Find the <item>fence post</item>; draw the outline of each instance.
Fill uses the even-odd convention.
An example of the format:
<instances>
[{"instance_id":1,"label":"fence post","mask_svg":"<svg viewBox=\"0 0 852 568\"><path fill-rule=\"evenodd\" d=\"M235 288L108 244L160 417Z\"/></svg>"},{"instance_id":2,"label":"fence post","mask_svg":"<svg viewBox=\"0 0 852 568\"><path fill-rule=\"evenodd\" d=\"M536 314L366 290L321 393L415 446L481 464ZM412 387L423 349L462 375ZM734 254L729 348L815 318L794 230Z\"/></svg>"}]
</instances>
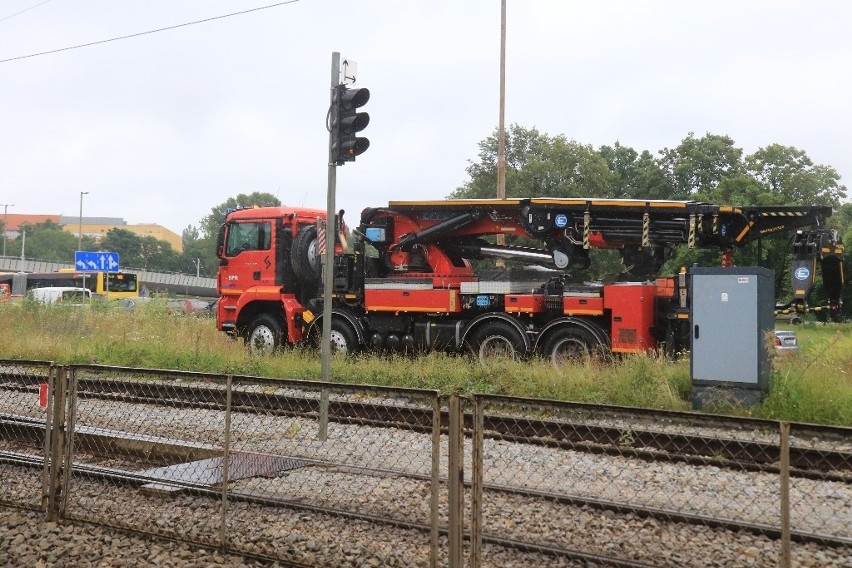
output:
<instances>
[{"instance_id":1,"label":"fence post","mask_svg":"<svg viewBox=\"0 0 852 568\"><path fill-rule=\"evenodd\" d=\"M790 428L790 423L783 420L780 424L780 495L781 537L781 562L780 564L782 568L790 568L791 564L791 535L790 512L790 448L789 444Z\"/></svg>"},{"instance_id":2,"label":"fence post","mask_svg":"<svg viewBox=\"0 0 852 568\"><path fill-rule=\"evenodd\" d=\"M481 396L474 395L472 446L472 475L471 498L471 517L470 568L479 568L482 560L482 531L484 463L484 435L483 431L484 423L484 403Z\"/></svg>"},{"instance_id":3,"label":"fence post","mask_svg":"<svg viewBox=\"0 0 852 568\"><path fill-rule=\"evenodd\" d=\"M327 387L323 387L320 392L319 411L318 440L323 443L327 440L329 415L329 390Z\"/></svg>"},{"instance_id":4,"label":"fence post","mask_svg":"<svg viewBox=\"0 0 852 568\"><path fill-rule=\"evenodd\" d=\"M59 508L58 500L60 496L62 472L61 464L64 460L65 402L66 379L67 367L61 367L57 370L51 406L50 457L47 502L47 520L53 522L57 521Z\"/></svg>"},{"instance_id":5,"label":"fence post","mask_svg":"<svg viewBox=\"0 0 852 568\"><path fill-rule=\"evenodd\" d=\"M457 395L450 395L449 400L448 459L448 535L449 552L448 563L450 568L461 568L463 564L463 501L464 497L463 430L464 424L462 411L461 398Z\"/></svg>"},{"instance_id":6,"label":"fence post","mask_svg":"<svg viewBox=\"0 0 852 568\"><path fill-rule=\"evenodd\" d=\"M54 440L53 439L53 425L56 390L56 378L59 368L51 364L48 377L48 392L45 422L45 432L43 452L42 489L42 511L48 519L51 508L51 500L50 496L53 494L51 480L51 465Z\"/></svg>"},{"instance_id":7,"label":"fence post","mask_svg":"<svg viewBox=\"0 0 852 568\"><path fill-rule=\"evenodd\" d=\"M64 434L62 451L64 460L62 471L62 476L60 514L60 518L64 518L66 513L68 500L70 495L70 487L74 453L74 445L77 413L78 387L76 368L69 366L66 376L66 385L64 393L63 405L67 404L67 415L63 415L65 420L63 430Z\"/></svg>"},{"instance_id":8,"label":"fence post","mask_svg":"<svg viewBox=\"0 0 852 568\"><path fill-rule=\"evenodd\" d=\"M440 473L441 417L441 399L440 394L436 393L433 399L433 412L431 449L432 453L430 511L431 527L430 532L430 568L437 568L439 532Z\"/></svg>"},{"instance_id":9,"label":"fence post","mask_svg":"<svg viewBox=\"0 0 852 568\"><path fill-rule=\"evenodd\" d=\"M228 487L229 480L230 444L232 417L232 397L233 375L228 374L226 384L226 400L224 434L224 446L222 460L222 484L221 507L220 546L223 552L227 549L228 543L227 537Z\"/></svg>"}]
</instances>

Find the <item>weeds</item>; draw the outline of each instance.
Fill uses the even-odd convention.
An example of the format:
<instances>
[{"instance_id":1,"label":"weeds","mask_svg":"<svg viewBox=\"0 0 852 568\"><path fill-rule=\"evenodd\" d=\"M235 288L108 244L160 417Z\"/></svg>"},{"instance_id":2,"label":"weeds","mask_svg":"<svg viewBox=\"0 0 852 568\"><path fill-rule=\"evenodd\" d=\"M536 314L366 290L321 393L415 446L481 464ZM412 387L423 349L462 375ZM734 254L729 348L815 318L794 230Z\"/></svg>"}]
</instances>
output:
<instances>
[{"instance_id":1,"label":"weeds","mask_svg":"<svg viewBox=\"0 0 852 568\"><path fill-rule=\"evenodd\" d=\"M274 357L256 358L248 354L241 341L236 341L217 331L213 319L171 314L153 301L131 312L106 308L87 309L20 304L0 304L0 357L56 361L61 364L79 363L182 370L302 380L319 380L321 376L320 354L312 349L287 348ZM673 361L656 354L617 357L605 362L592 358L556 369L547 361L535 359L524 361L501 360L483 367L473 356L431 352L417 357L398 355L359 355L347 358L335 357L331 364L333 382L433 389L446 393L480 393L679 410L691 409L689 358ZM762 404L748 409L734 404L713 410L720 413L743 415L807 422L852 425L852 327L809 325L796 328L802 352L796 355L777 358L769 391Z\"/></svg>"}]
</instances>

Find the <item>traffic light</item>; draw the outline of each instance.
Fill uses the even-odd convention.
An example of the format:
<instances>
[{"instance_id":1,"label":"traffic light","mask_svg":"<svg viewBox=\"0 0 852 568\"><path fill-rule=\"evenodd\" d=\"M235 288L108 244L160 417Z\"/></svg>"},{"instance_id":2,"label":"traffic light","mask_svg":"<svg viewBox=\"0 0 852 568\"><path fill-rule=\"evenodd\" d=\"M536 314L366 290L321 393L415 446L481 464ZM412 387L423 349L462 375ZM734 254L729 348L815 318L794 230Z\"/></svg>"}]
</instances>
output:
<instances>
[{"instance_id":1,"label":"traffic light","mask_svg":"<svg viewBox=\"0 0 852 568\"><path fill-rule=\"evenodd\" d=\"M354 161L356 156L360 155L369 148L369 139L355 136L369 124L369 114L365 112L358 112L357 109L367 103L370 97L369 90L365 88L349 89L344 85L339 85L334 88L332 96L331 121L331 159L335 164L340 165L350 161Z\"/></svg>"}]
</instances>

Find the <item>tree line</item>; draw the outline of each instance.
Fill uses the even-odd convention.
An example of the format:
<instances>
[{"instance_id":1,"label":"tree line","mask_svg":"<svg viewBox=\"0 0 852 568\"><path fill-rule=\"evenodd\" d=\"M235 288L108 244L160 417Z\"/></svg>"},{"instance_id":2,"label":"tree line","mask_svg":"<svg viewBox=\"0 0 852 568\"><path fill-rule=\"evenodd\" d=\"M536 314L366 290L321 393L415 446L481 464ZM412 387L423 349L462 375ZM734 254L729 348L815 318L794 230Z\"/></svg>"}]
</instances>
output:
<instances>
[{"instance_id":1,"label":"tree line","mask_svg":"<svg viewBox=\"0 0 852 568\"><path fill-rule=\"evenodd\" d=\"M691 132L676 147L663 149L654 154L647 150L638 151L617 142L597 148L568 139L563 135L554 136L514 124L506 131L506 197L573 197L692 200L725 205L829 205L836 211L827 223L848 243L852 238L852 203L843 203L848 191L834 167L814 163L803 150L779 144L769 144L748 155L728 136L708 133L700 137ZM734 253L735 264L742 266L761 266L773 269L776 275L776 296L783 300L790 294L790 267L792 234L781 234L761 239ZM467 181L450 194L451 198L496 198L498 146L496 133L480 142L478 159L469 161ZM719 266L719 251L691 250L681 247L674 251L660 273L675 274L681 266ZM592 251L593 265L587 273L575 275L579 280L616 279L622 270L620 259L605 251ZM822 302L818 279L812 303ZM852 299L848 286L843 298L848 304ZM850 274L850 260L845 260L845 273Z\"/></svg>"}]
</instances>

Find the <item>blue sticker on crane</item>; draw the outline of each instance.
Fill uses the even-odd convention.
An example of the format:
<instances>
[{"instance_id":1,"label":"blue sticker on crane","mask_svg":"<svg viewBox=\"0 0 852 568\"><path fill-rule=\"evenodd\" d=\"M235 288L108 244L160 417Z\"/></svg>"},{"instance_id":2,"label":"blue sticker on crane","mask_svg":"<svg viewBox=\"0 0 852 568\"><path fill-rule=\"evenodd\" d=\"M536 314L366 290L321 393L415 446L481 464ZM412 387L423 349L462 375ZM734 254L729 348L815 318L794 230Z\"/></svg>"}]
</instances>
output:
<instances>
[{"instance_id":1,"label":"blue sticker on crane","mask_svg":"<svg viewBox=\"0 0 852 568\"><path fill-rule=\"evenodd\" d=\"M806 267L798 267L795 272L795 277L799 280L807 280L810 276L810 270Z\"/></svg>"},{"instance_id":2,"label":"blue sticker on crane","mask_svg":"<svg viewBox=\"0 0 852 568\"><path fill-rule=\"evenodd\" d=\"M563 214L560 213L555 216L555 225L559 228L563 228L568 224L568 220L567 215Z\"/></svg>"}]
</instances>

